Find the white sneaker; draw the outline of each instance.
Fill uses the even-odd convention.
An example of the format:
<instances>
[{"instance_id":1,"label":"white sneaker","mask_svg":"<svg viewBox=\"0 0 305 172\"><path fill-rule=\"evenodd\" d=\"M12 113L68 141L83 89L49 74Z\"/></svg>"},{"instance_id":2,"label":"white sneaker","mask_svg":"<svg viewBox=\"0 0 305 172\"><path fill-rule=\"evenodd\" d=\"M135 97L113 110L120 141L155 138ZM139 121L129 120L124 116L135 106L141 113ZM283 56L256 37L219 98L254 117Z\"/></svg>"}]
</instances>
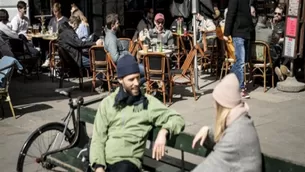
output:
<instances>
[{"instance_id":1,"label":"white sneaker","mask_svg":"<svg viewBox=\"0 0 305 172\"><path fill-rule=\"evenodd\" d=\"M46 60L42 65L42 67L46 67L44 68L49 67L50 63L50 61L51 60L47 59Z\"/></svg>"}]
</instances>

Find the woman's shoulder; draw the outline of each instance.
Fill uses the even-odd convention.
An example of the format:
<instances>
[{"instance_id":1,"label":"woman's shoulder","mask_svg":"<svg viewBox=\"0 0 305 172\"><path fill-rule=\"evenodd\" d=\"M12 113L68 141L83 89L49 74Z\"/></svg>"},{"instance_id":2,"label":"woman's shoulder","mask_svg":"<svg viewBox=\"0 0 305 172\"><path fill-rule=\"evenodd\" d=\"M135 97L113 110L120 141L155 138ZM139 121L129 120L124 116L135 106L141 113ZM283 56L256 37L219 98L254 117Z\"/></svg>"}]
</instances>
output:
<instances>
[{"instance_id":1,"label":"woman's shoulder","mask_svg":"<svg viewBox=\"0 0 305 172\"><path fill-rule=\"evenodd\" d=\"M224 135L222 139L227 142L231 142L233 144L239 144L237 145L244 144L248 145L251 144L259 144L258 134L254 125L254 123L250 116L248 114L244 114L237 119L224 131Z\"/></svg>"}]
</instances>

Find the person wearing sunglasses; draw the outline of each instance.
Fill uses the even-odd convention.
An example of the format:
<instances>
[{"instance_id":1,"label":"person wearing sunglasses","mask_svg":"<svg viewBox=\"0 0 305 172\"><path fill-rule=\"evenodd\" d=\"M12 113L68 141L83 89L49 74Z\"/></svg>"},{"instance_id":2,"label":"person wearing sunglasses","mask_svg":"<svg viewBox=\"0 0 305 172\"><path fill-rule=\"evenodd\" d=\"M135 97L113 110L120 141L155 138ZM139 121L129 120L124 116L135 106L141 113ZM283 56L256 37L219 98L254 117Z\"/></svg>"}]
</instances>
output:
<instances>
[{"instance_id":1,"label":"person wearing sunglasses","mask_svg":"<svg viewBox=\"0 0 305 172\"><path fill-rule=\"evenodd\" d=\"M277 6L274 12L274 16L270 22L269 26L273 31L273 36L272 43L276 44L281 43L284 41L283 36L284 36L285 22L283 19L284 12L284 8L280 6Z\"/></svg>"},{"instance_id":2,"label":"person wearing sunglasses","mask_svg":"<svg viewBox=\"0 0 305 172\"><path fill-rule=\"evenodd\" d=\"M156 44L161 37L162 45L166 45L166 46L170 47L174 44L174 40L172 32L169 30L164 28L165 19L163 14L161 13L159 13L155 15L154 22L155 26L153 29L149 29L149 35L150 41L152 44ZM146 39L143 37L139 39Z\"/></svg>"},{"instance_id":3,"label":"person wearing sunglasses","mask_svg":"<svg viewBox=\"0 0 305 172\"><path fill-rule=\"evenodd\" d=\"M274 15L271 21L271 26L272 30L277 29L279 28L277 27L284 27L284 23L283 18L284 13L282 12L284 12L284 8L280 6L276 7L276 8L274 12Z\"/></svg>"}]
</instances>

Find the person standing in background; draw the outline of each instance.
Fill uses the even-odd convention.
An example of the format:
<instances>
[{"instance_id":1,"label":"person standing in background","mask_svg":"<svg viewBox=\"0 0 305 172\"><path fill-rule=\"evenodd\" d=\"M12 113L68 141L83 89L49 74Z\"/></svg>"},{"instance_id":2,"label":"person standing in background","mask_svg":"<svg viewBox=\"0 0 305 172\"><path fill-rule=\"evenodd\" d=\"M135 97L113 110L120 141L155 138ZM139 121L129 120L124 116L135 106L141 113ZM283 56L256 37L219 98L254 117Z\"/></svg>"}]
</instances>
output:
<instances>
[{"instance_id":1,"label":"person standing in background","mask_svg":"<svg viewBox=\"0 0 305 172\"><path fill-rule=\"evenodd\" d=\"M250 48L250 39L254 36L250 34L254 32L254 25L252 21L250 6L250 0L230 0L228 4L228 10L225 23L224 37L223 37L225 41L228 41L228 37L232 35L233 42L235 49L236 62L234 64L231 69L231 73L232 72L236 74L240 84L241 93L243 98L250 98L249 94L246 92L244 82L244 65L247 60Z\"/></svg>"}]
</instances>

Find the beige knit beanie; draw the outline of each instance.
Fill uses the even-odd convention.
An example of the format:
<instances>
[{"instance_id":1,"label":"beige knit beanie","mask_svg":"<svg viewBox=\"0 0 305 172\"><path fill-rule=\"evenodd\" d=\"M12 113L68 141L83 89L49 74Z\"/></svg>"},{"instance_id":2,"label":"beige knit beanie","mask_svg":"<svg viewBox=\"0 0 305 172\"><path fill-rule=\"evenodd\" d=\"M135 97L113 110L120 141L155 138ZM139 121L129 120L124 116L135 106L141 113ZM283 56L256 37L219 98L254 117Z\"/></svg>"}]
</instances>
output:
<instances>
[{"instance_id":1,"label":"beige knit beanie","mask_svg":"<svg viewBox=\"0 0 305 172\"><path fill-rule=\"evenodd\" d=\"M233 73L226 75L218 85L214 88L213 95L214 100L224 107L229 108L233 108L240 104L241 102L241 95L240 91L239 82L235 74Z\"/></svg>"}]
</instances>

